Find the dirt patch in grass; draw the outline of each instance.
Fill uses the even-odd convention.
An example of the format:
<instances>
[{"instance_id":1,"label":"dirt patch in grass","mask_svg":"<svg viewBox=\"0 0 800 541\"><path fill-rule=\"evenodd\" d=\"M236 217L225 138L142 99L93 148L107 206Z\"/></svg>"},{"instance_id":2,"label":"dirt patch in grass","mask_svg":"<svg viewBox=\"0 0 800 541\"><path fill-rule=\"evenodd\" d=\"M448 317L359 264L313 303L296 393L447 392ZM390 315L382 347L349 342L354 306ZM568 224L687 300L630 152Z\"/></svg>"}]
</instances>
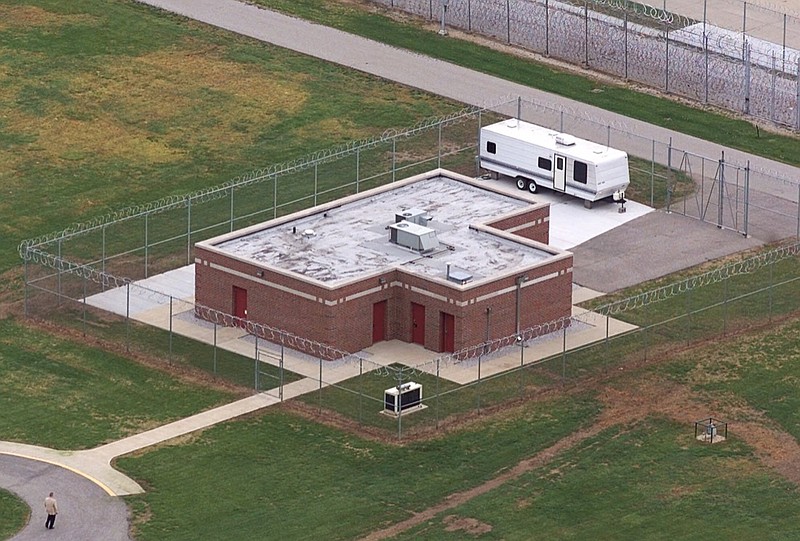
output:
<instances>
[{"instance_id":1,"label":"dirt patch in grass","mask_svg":"<svg viewBox=\"0 0 800 541\"><path fill-rule=\"evenodd\" d=\"M32 28L43 27L50 29L77 23L85 24L97 22L97 19L88 14L77 14L67 15L50 12L35 6L13 6L0 4L0 31L3 31L14 28Z\"/></svg>"},{"instance_id":2,"label":"dirt patch in grass","mask_svg":"<svg viewBox=\"0 0 800 541\"><path fill-rule=\"evenodd\" d=\"M309 93L303 87L304 75L265 73L263 66L238 63L223 58L223 51L187 40L181 46L99 66L87 64L85 70L55 72L49 77L61 83L60 99L45 99L36 113L13 107L3 115L6 131L32 143L17 145L28 152L20 153L18 148L0 153L7 168L11 169L27 160L36 159L48 162L121 159L134 164L163 164L185 159L188 152L199 145L217 149L249 145L268 127L287 115L293 115L304 106ZM0 74L0 81L8 81L2 98L11 99L23 92L24 77L16 81L9 74Z\"/></svg>"},{"instance_id":3,"label":"dirt patch in grass","mask_svg":"<svg viewBox=\"0 0 800 541\"><path fill-rule=\"evenodd\" d=\"M449 515L443 518L444 527L445 531L452 532L461 531L468 535L474 536L478 536L492 531L492 526L477 520L477 519L465 517L459 517L455 515Z\"/></svg>"}]
</instances>

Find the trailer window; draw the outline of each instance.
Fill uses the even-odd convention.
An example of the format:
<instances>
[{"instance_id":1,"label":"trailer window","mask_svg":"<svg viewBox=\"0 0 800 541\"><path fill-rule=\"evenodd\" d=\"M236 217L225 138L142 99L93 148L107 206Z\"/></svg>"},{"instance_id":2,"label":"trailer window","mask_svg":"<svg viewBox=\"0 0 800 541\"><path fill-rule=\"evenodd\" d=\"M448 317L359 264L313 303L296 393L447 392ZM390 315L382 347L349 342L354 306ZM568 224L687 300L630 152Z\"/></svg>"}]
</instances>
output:
<instances>
[{"instance_id":1,"label":"trailer window","mask_svg":"<svg viewBox=\"0 0 800 541\"><path fill-rule=\"evenodd\" d=\"M573 179L577 182L585 184L587 183L587 164L576 160L573 165Z\"/></svg>"},{"instance_id":2,"label":"trailer window","mask_svg":"<svg viewBox=\"0 0 800 541\"><path fill-rule=\"evenodd\" d=\"M496 146L495 142L487 141L486 149L488 153L492 154L496 154Z\"/></svg>"},{"instance_id":3,"label":"trailer window","mask_svg":"<svg viewBox=\"0 0 800 541\"><path fill-rule=\"evenodd\" d=\"M549 158L539 157L538 160L538 166L541 170L542 169L549 171L552 170L552 162Z\"/></svg>"}]
</instances>

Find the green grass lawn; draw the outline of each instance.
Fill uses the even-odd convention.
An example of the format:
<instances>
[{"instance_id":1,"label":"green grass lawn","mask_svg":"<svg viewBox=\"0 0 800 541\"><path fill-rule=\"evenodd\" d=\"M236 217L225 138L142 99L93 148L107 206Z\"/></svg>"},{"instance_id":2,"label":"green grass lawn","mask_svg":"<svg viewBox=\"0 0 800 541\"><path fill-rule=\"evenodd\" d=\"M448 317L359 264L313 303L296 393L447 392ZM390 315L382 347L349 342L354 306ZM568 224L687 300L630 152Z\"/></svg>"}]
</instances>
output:
<instances>
[{"instance_id":1,"label":"green grass lawn","mask_svg":"<svg viewBox=\"0 0 800 541\"><path fill-rule=\"evenodd\" d=\"M129 0L26 0L0 5L0 179L4 194L0 199L0 273L19 263L15 248L21 240L126 206L221 183L253 169L299 157L333 145L380 134L389 128L414 124L417 120L454 111L461 106L437 97L203 25L183 21Z\"/></svg>"},{"instance_id":2,"label":"green grass lawn","mask_svg":"<svg viewBox=\"0 0 800 541\"><path fill-rule=\"evenodd\" d=\"M690 386L707 397L723 401L734 407L737 401L742 400L796 439L800 440L800 397L797 392L797 384L800 379L800 366L797 361L800 357L800 320L795 319L768 333L726 342L710 348L680 356L664 371L670 378Z\"/></svg>"},{"instance_id":3,"label":"green grass lawn","mask_svg":"<svg viewBox=\"0 0 800 541\"><path fill-rule=\"evenodd\" d=\"M393 539L444 540L472 538L471 532L453 525L474 523L483 527L479 539L516 540L545 539L684 540L703 539L707 534L715 538L744 540L793 539L800 535L796 517L800 510L797 488L780 478L760 464L748 447L735 440L713 446L694 441L692 426L682 425L660 418L651 418L634 425L620 425L605 431L562 455L546 466L445 513Z\"/></svg>"},{"instance_id":4,"label":"green grass lawn","mask_svg":"<svg viewBox=\"0 0 800 541\"><path fill-rule=\"evenodd\" d=\"M147 493L126 498L133 510L137 539L163 541L185 539L353 539L389 521L395 522L444 498L448 493L481 483L591 421L598 405L591 399L551 400L509 413L491 423L479 422L466 430L429 441L399 446L364 440L275 409L246 420L229 422L205 431L188 444L163 448L117 460L118 467L147 486Z\"/></svg>"},{"instance_id":5,"label":"green grass lawn","mask_svg":"<svg viewBox=\"0 0 800 541\"><path fill-rule=\"evenodd\" d=\"M143 431L230 401L235 398L234 394L182 382L175 378L122 357L35 330L31 330L10 319L0 320L0 407L0 440L14 441L60 449L85 449Z\"/></svg>"},{"instance_id":6,"label":"green grass lawn","mask_svg":"<svg viewBox=\"0 0 800 541\"><path fill-rule=\"evenodd\" d=\"M0 517L3 517L0 521L0 539L8 539L22 528L25 524L30 511L26 503L12 494L4 490L0 489Z\"/></svg>"}]
</instances>

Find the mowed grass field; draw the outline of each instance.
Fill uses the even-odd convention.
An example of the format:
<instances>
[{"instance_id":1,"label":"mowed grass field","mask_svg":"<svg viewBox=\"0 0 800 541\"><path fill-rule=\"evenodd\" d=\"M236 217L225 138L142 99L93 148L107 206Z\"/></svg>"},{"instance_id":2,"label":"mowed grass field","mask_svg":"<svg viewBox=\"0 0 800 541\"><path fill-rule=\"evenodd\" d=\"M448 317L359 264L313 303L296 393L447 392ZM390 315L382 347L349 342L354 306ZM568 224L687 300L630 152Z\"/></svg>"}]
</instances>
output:
<instances>
[{"instance_id":1,"label":"mowed grass field","mask_svg":"<svg viewBox=\"0 0 800 541\"><path fill-rule=\"evenodd\" d=\"M0 287L6 299L18 299L17 241L125 206L220 183L240 173L459 108L456 104L156 12L127 1L22 1L0 3L0 188L5 191L0 201L0 271L5 271ZM279 409L216 427L174 446L166 446L120 460L120 466L148 488L147 494L130 499L138 539L349 539L437 503L447 495L488 480L576 432L590 429L609 409L596 389L528 404L435 439L404 444L368 440L321 425ZM620 537L643 537L635 525L653 526L641 517L664 501L675 502L659 515L664 521L679 522L689 510L687 531L714 505L728 511L746 535L774 516L770 536L792 538L794 531L785 516L796 516L796 488L760 462L756 447L734 438L726 448L693 447L686 424L656 413L633 425L615 424L559 455L556 473L551 466L485 496L523 487L514 501L518 513L538 517L537 497L546 498L554 515L549 537L582 537L583 530L571 514L555 515L561 507L584 510L602 523L629 523ZM7 321L0 328L0 376L13 379L1 396L29 400L0 418L6 425L0 438L78 449L139 431L231 398L230 394L195 386L130 364L124 358ZM501 525L511 513L507 499L491 505L480 521L468 509L456 528L445 514L414 531L422 536L530 539L531 521ZM666 103L618 98L638 116L652 113L705 126L704 138L734 138L762 145L761 153L780 152L783 144L750 135L747 123L717 124L725 119ZM766 395L755 391L754 404L786 400L796 375L787 361L785 371L761 370ZM76 425L75 434L57 434L49 441L43 428L52 411L35 407L47 396L49 390L68 397L58 412ZM689 359L656 375L679 386L694 374ZM0 496L0 516L24 516L18 502ZM492 63L495 53L463 44L462 55ZM706 468L727 474L709 487L696 477ZM584 88L587 97L595 84L578 78L561 80L564 87ZM797 327L789 328L776 348L796 347ZM392 26L411 45L429 37ZM624 495L645 493L649 485L657 495L655 503ZM731 403L741 405L750 399L735 389L729 390ZM84 392L86 380L99 387L96 393ZM130 400L113 403L119 393L130 393ZM543 82L561 77L548 69ZM607 505L613 496L622 499L617 508ZM507 57L505 69L521 61ZM646 531L654 540L662 529Z\"/></svg>"}]
</instances>

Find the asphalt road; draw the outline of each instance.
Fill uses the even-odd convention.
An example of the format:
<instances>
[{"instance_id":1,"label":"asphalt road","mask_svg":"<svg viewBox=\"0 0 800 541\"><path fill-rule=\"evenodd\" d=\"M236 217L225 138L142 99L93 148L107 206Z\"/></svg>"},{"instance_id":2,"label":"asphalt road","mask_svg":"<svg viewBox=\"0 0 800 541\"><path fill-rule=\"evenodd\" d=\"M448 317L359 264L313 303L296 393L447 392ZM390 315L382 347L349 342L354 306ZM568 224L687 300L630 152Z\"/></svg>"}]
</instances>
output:
<instances>
[{"instance_id":1,"label":"asphalt road","mask_svg":"<svg viewBox=\"0 0 800 541\"><path fill-rule=\"evenodd\" d=\"M0 486L16 494L31 507L31 518L29 524L11 541L129 541L127 507L122 499L110 496L96 484L82 476L64 468L39 461L8 455L0 454ZM60 510L53 530L44 529L46 514L44 508L44 498L53 491Z\"/></svg>"}]
</instances>

